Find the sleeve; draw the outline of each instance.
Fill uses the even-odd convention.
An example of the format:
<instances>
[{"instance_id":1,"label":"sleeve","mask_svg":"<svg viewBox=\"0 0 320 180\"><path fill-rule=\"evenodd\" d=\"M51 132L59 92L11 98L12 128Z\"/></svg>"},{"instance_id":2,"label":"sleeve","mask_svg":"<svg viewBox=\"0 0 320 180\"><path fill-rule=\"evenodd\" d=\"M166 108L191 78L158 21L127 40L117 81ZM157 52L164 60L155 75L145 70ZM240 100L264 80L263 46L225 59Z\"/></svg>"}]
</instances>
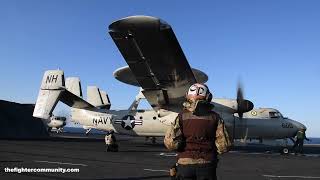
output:
<instances>
[{"instance_id":1,"label":"sleeve","mask_svg":"<svg viewBox=\"0 0 320 180\"><path fill-rule=\"evenodd\" d=\"M216 113L217 122L217 126L215 138L215 143L216 149L219 154L222 154L228 152L231 148L233 144L233 138L230 138L230 137L224 122L222 118L217 114Z\"/></svg>"},{"instance_id":2,"label":"sleeve","mask_svg":"<svg viewBox=\"0 0 320 180\"><path fill-rule=\"evenodd\" d=\"M310 140L307 138L305 132L304 135L304 139L308 141Z\"/></svg>"},{"instance_id":3,"label":"sleeve","mask_svg":"<svg viewBox=\"0 0 320 180\"><path fill-rule=\"evenodd\" d=\"M172 123L170 127L168 129L165 135L164 142L164 144L168 150L177 150L179 145L179 137L183 136L182 135L182 129L180 125L179 120L180 115L178 115Z\"/></svg>"}]
</instances>

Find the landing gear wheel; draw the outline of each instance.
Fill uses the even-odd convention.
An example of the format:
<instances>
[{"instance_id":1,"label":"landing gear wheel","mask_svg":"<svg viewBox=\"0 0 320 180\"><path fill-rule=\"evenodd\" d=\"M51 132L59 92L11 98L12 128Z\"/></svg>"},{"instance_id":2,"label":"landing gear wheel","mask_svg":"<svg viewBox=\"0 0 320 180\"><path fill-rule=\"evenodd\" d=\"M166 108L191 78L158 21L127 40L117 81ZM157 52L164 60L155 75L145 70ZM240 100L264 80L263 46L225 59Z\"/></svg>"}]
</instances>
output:
<instances>
[{"instance_id":1,"label":"landing gear wheel","mask_svg":"<svg viewBox=\"0 0 320 180\"><path fill-rule=\"evenodd\" d=\"M281 149L281 154L285 155L289 154L289 150L288 147L285 147Z\"/></svg>"}]
</instances>

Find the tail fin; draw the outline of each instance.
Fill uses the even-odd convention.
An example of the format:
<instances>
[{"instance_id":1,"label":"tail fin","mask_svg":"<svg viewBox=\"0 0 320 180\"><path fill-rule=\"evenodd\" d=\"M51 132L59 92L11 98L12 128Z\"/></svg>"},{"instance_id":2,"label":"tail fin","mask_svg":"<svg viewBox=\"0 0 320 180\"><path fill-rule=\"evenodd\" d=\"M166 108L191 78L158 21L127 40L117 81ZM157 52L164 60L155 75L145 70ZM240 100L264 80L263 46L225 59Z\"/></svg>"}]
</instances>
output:
<instances>
[{"instance_id":1,"label":"tail fin","mask_svg":"<svg viewBox=\"0 0 320 180\"><path fill-rule=\"evenodd\" d=\"M104 104L106 109L110 109L111 107L111 102L108 95L105 91L101 91L101 96L103 101L103 105Z\"/></svg>"},{"instance_id":2,"label":"tail fin","mask_svg":"<svg viewBox=\"0 0 320 180\"><path fill-rule=\"evenodd\" d=\"M100 108L101 109L110 109L111 103L110 105L110 101L106 92L100 90L98 87L94 86L88 86L87 89L87 101L93 105Z\"/></svg>"},{"instance_id":3,"label":"tail fin","mask_svg":"<svg viewBox=\"0 0 320 180\"><path fill-rule=\"evenodd\" d=\"M66 79L66 89L72 93L80 97L82 97L82 92L80 79L77 77L69 77L67 78Z\"/></svg>"},{"instance_id":4,"label":"tail fin","mask_svg":"<svg viewBox=\"0 0 320 180\"><path fill-rule=\"evenodd\" d=\"M46 71L43 77L39 93L34 110L33 115L35 117L46 119L48 119L51 115L54 108L58 102L59 98L64 90L65 81L64 80L64 72L60 70L48 70L50 71Z\"/></svg>"},{"instance_id":5,"label":"tail fin","mask_svg":"<svg viewBox=\"0 0 320 180\"><path fill-rule=\"evenodd\" d=\"M102 106L103 104L103 100L102 100L99 88L95 86L88 86L87 89L87 101L93 105L97 107Z\"/></svg>"},{"instance_id":6,"label":"tail fin","mask_svg":"<svg viewBox=\"0 0 320 180\"><path fill-rule=\"evenodd\" d=\"M68 80L69 85L75 84L75 82L79 82L79 86L69 86L70 92L65 87L64 72L60 70L49 70L44 73L39 93L34 110L33 115L35 117L47 119L51 116L52 112L57 104L59 100L71 107L83 109L94 108L94 106L79 97L81 96L80 80Z\"/></svg>"}]
</instances>

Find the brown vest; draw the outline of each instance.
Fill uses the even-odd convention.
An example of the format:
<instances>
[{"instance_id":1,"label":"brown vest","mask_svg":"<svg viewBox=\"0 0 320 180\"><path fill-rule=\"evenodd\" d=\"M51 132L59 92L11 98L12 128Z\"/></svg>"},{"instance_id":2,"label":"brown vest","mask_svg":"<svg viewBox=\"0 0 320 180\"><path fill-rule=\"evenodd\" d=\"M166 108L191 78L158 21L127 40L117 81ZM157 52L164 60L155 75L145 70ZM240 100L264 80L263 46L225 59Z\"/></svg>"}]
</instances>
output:
<instances>
[{"instance_id":1,"label":"brown vest","mask_svg":"<svg viewBox=\"0 0 320 180\"><path fill-rule=\"evenodd\" d=\"M191 112L187 111L183 111L183 112L179 114L179 120L182 127L183 134L186 140L186 145L183 152L178 152L178 159L181 158L202 159L208 161L215 161L217 158L217 153L215 143L215 138L218 121L220 117L217 113L211 111L205 115L199 116L195 115Z\"/></svg>"}]
</instances>

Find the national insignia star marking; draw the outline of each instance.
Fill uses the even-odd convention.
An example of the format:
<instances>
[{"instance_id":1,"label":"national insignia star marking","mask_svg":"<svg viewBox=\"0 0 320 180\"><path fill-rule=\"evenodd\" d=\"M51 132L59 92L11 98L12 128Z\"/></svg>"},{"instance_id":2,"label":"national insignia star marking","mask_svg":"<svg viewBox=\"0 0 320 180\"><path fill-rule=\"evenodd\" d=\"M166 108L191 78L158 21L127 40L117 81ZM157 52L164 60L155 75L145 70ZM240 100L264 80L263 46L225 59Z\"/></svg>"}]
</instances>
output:
<instances>
[{"instance_id":1,"label":"national insignia star marking","mask_svg":"<svg viewBox=\"0 0 320 180\"><path fill-rule=\"evenodd\" d=\"M131 120L130 117L129 115L126 120L123 120L124 124L125 122L124 127L130 127L132 130L133 126L132 128L132 122L134 122L134 120Z\"/></svg>"}]
</instances>

